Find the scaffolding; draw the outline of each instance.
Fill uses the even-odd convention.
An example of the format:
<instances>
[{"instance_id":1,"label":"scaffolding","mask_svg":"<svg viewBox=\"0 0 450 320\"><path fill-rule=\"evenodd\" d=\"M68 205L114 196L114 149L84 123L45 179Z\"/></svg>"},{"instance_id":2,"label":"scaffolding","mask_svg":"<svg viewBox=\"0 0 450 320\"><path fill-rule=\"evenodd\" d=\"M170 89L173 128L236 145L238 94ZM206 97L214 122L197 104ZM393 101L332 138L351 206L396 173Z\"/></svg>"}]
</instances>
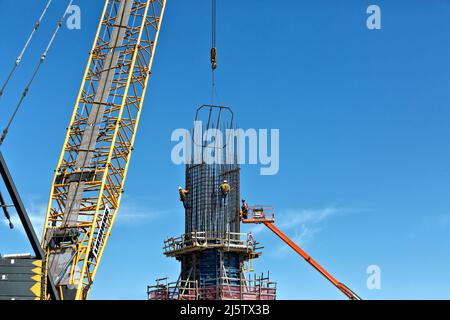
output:
<instances>
[{"instance_id":1,"label":"scaffolding","mask_svg":"<svg viewBox=\"0 0 450 320\"><path fill-rule=\"evenodd\" d=\"M233 251L242 253L243 252L254 255L258 254L257 249L257 244L252 238L251 234L243 233L227 232L218 236L217 234L210 232L199 232L195 231L188 234L184 234L178 237L171 237L164 241L164 254L169 257L175 257L180 254L184 254L190 252L200 251L207 248L214 248L229 252Z\"/></svg>"},{"instance_id":2,"label":"scaffolding","mask_svg":"<svg viewBox=\"0 0 450 320\"><path fill-rule=\"evenodd\" d=\"M168 278L157 279L155 285L147 287L148 300L276 300L276 283L270 281L269 274L251 277L243 279L236 279L225 277L216 280L222 284L218 285L199 287L197 281L179 280L175 282L168 282ZM239 285L231 284L238 280L243 283Z\"/></svg>"}]
</instances>

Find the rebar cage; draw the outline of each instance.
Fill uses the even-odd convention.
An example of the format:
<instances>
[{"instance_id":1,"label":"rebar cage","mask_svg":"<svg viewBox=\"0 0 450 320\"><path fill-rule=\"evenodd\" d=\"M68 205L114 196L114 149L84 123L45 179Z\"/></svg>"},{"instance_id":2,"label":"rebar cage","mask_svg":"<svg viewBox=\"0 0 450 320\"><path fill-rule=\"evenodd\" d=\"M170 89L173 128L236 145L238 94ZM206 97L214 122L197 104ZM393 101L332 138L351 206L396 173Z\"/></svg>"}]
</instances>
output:
<instances>
[{"instance_id":1,"label":"rebar cage","mask_svg":"<svg viewBox=\"0 0 450 320\"><path fill-rule=\"evenodd\" d=\"M222 237L228 232L240 232L239 220L240 196L240 170L234 148L228 144L227 130L233 129L233 114L230 108L221 106L203 105L197 109L195 123L193 131L194 143L194 151L190 160L186 167L186 187L189 191L187 199L185 233L189 234L193 232L205 232L207 237ZM225 202L219 188L225 179L231 187ZM201 139L195 139L200 135Z\"/></svg>"}]
</instances>

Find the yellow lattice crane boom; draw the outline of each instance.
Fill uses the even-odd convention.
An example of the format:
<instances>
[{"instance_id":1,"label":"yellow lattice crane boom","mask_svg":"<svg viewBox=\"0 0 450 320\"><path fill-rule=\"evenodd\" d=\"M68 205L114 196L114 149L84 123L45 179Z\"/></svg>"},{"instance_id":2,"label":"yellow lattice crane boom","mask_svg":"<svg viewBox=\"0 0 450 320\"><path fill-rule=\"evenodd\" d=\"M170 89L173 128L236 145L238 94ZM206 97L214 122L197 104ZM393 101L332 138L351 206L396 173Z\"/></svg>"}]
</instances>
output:
<instances>
[{"instance_id":1,"label":"yellow lattice crane boom","mask_svg":"<svg viewBox=\"0 0 450 320\"><path fill-rule=\"evenodd\" d=\"M166 0L106 0L102 15L67 132L63 147L55 173L49 199L42 241L42 246L47 257L47 266L62 299L86 299L92 284L119 208L128 167L146 91L165 8Z\"/></svg>"}]
</instances>

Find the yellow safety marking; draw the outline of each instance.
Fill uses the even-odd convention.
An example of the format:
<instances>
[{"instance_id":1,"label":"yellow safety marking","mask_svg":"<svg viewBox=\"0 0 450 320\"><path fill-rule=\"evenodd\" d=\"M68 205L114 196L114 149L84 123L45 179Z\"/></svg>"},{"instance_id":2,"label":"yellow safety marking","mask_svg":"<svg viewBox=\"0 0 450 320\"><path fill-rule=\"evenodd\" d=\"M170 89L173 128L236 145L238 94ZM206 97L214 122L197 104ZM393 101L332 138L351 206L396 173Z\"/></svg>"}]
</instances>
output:
<instances>
[{"instance_id":1,"label":"yellow safety marking","mask_svg":"<svg viewBox=\"0 0 450 320\"><path fill-rule=\"evenodd\" d=\"M41 275L42 273L42 268L35 268L31 270L32 272L38 275Z\"/></svg>"},{"instance_id":2,"label":"yellow safety marking","mask_svg":"<svg viewBox=\"0 0 450 320\"><path fill-rule=\"evenodd\" d=\"M37 282L39 283L35 283L30 289L30 290L35 296L40 297L41 293L41 283Z\"/></svg>"},{"instance_id":3,"label":"yellow safety marking","mask_svg":"<svg viewBox=\"0 0 450 320\"><path fill-rule=\"evenodd\" d=\"M32 276L31 279L37 282L41 282L42 278L42 276L40 275L34 275L36 276Z\"/></svg>"},{"instance_id":4,"label":"yellow safety marking","mask_svg":"<svg viewBox=\"0 0 450 320\"><path fill-rule=\"evenodd\" d=\"M37 260L32 263L34 266L42 268L42 260Z\"/></svg>"}]
</instances>

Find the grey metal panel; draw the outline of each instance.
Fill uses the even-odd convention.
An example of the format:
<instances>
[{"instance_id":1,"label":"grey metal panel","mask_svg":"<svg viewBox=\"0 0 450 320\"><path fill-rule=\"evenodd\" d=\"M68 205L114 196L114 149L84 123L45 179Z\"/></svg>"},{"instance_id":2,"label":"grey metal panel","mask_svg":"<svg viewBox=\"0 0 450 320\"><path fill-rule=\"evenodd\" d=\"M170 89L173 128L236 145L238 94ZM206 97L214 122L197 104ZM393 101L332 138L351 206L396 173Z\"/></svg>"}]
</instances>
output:
<instances>
[{"instance_id":1,"label":"grey metal panel","mask_svg":"<svg viewBox=\"0 0 450 320\"><path fill-rule=\"evenodd\" d=\"M0 266L0 275L3 274L24 274L35 275L39 273L33 272L33 270L35 268L28 267L10 267ZM39 274L41 273L40 271Z\"/></svg>"},{"instance_id":2,"label":"grey metal panel","mask_svg":"<svg viewBox=\"0 0 450 320\"><path fill-rule=\"evenodd\" d=\"M62 287L62 293L65 301L66 300L75 300L76 296L76 294L77 290L73 288L68 288L67 286L63 286L65 287Z\"/></svg>"},{"instance_id":3,"label":"grey metal panel","mask_svg":"<svg viewBox=\"0 0 450 320\"><path fill-rule=\"evenodd\" d=\"M17 296L24 297L37 297L31 290L32 287L38 283L33 281L27 282L16 282L0 281L0 296L9 297Z\"/></svg>"},{"instance_id":4,"label":"grey metal panel","mask_svg":"<svg viewBox=\"0 0 450 320\"><path fill-rule=\"evenodd\" d=\"M13 300L20 300L18 301L27 300L36 300L36 297L24 297L14 296L8 297L4 296L0 296L0 301Z\"/></svg>"}]
</instances>

